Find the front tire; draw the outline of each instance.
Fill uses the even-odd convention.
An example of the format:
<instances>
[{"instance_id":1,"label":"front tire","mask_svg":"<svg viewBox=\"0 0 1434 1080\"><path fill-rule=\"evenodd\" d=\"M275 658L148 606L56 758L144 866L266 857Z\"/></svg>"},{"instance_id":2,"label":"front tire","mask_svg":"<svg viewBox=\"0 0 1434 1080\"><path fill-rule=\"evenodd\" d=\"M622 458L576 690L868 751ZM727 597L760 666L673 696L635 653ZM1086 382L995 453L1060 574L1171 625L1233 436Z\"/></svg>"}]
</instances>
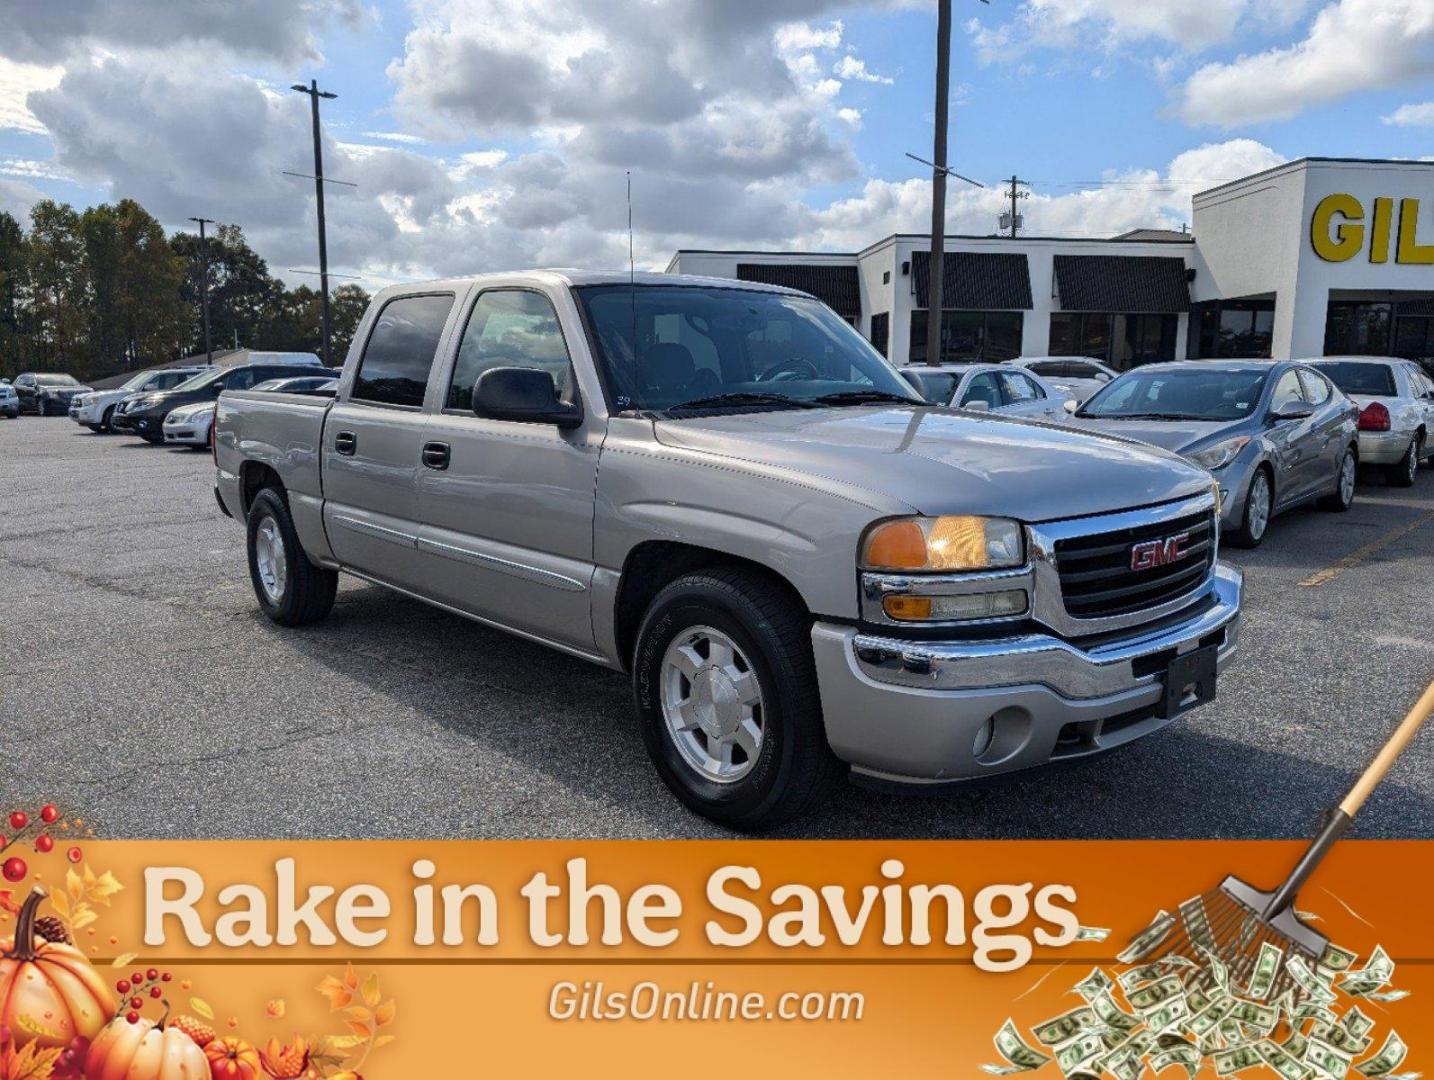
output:
<instances>
[{"instance_id":1,"label":"front tire","mask_svg":"<svg viewBox=\"0 0 1434 1080\"><path fill-rule=\"evenodd\" d=\"M1412 440L1408 451L1402 460L1389 468L1386 474L1388 483L1394 486L1404 488L1412 487L1417 481L1419 468L1424 454L1423 437L1417 433Z\"/></svg>"},{"instance_id":2,"label":"front tire","mask_svg":"<svg viewBox=\"0 0 1434 1080\"><path fill-rule=\"evenodd\" d=\"M247 546L251 581L261 608L271 620L285 626L299 626L322 620L333 607L337 586L337 572L316 565L309 560L301 545L285 499L274 488L266 488L255 497L247 518Z\"/></svg>"},{"instance_id":3,"label":"front tire","mask_svg":"<svg viewBox=\"0 0 1434 1080\"><path fill-rule=\"evenodd\" d=\"M1273 491L1267 470L1261 466L1252 478L1246 498L1241 526L1230 535L1229 540L1236 547L1251 549L1258 547L1263 541L1267 531L1273 508Z\"/></svg>"},{"instance_id":4,"label":"front tire","mask_svg":"<svg viewBox=\"0 0 1434 1080\"><path fill-rule=\"evenodd\" d=\"M761 830L789 821L811 810L829 798L847 771L827 744L810 641L810 619L799 603L760 572L732 567L695 572L671 582L653 599L639 631L633 666L635 705L644 742L659 775L682 803L711 820L737 830Z\"/></svg>"},{"instance_id":5,"label":"front tire","mask_svg":"<svg viewBox=\"0 0 1434 1080\"><path fill-rule=\"evenodd\" d=\"M115 406L109 406L104 413L100 429L105 435L112 435L116 433L114 425L114 420Z\"/></svg>"},{"instance_id":6,"label":"front tire","mask_svg":"<svg viewBox=\"0 0 1434 1080\"><path fill-rule=\"evenodd\" d=\"M1352 448L1346 448L1337 468L1335 491L1321 500L1320 505L1324 509L1336 512L1346 512L1353 506L1358 469L1357 459Z\"/></svg>"}]
</instances>

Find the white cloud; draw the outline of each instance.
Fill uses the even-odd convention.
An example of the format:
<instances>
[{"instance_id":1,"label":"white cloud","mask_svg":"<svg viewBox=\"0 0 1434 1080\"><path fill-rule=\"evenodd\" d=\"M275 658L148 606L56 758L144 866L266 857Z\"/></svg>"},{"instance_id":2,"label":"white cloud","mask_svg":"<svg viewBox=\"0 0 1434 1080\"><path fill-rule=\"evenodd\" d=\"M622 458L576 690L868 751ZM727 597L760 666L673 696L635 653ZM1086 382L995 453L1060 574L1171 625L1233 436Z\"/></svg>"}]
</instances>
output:
<instances>
[{"instance_id":1,"label":"white cloud","mask_svg":"<svg viewBox=\"0 0 1434 1080\"><path fill-rule=\"evenodd\" d=\"M41 135L45 129L28 107L27 99L30 92L51 88L58 83L63 74L63 68L59 66L41 65L15 62L0 56L0 130L8 129Z\"/></svg>"},{"instance_id":2,"label":"white cloud","mask_svg":"<svg viewBox=\"0 0 1434 1080\"><path fill-rule=\"evenodd\" d=\"M425 144L427 140L419 136L398 132L367 131L362 133L364 137L378 139L408 145L416 145Z\"/></svg>"},{"instance_id":3,"label":"white cloud","mask_svg":"<svg viewBox=\"0 0 1434 1080\"><path fill-rule=\"evenodd\" d=\"M25 182L0 178L0 213L8 213L23 225L27 224L30 210L33 205L45 197L44 193L33 185Z\"/></svg>"},{"instance_id":4,"label":"white cloud","mask_svg":"<svg viewBox=\"0 0 1434 1080\"><path fill-rule=\"evenodd\" d=\"M854 129L860 129L863 124L863 115L860 109L849 107L843 107L837 111L837 118Z\"/></svg>"},{"instance_id":5,"label":"white cloud","mask_svg":"<svg viewBox=\"0 0 1434 1080\"><path fill-rule=\"evenodd\" d=\"M1229 128L1242 124L1289 118L1306 109L1356 92L1400 85L1434 76L1434 0L1335 0L1317 14L1305 39L1291 46L1239 57L1230 63L1210 63L1198 69L1182 87L1179 114L1188 122Z\"/></svg>"},{"instance_id":6,"label":"white cloud","mask_svg":"<svg viewBox=\"0 0 1434 1080\"><path fill-rule=\"evenodd\" d=\"M841 43L843 34L843 23L839 20L835 20L824 28L818 28L806 23L790 23L779 26L774 33L774 42L779 52L788 53L817 49L830 49L838 47Z\"/></svg>"},{"instance_id":7,"label":"white cloud","mask_svg":"<svg viewBox=\"0 0 1434 1080\"><path fill-rule=\"evenodd\" d=\"M0 159L0 174L17 177L63 181L67 181L73 179L68 174L56 168L53 162L18 158Z\"/></svg>"},{"instance_id":8,"label":"white cloud","mask_svg":"<svg viewBox=\"0 0 1434 1080\"><path fill-rule=\"evenodd\" d=\"M870 72L863 61L850 53L841 57L833 67L833 73L843 78L857 81L887 85L894 85L894 79Z\"/></svg>"},{"instance_id":9,"label":"white cloud","mask_svg":"<svg viewBox=\"0 0 1434 1080\"><path fill-rule=\"evenodd\" d=\"M1421 127L1434 126L1434 102L1404 104L1389 115L1382 117L1382 122L1389 125L1408 127Z\"/></svg>"}]
</instances>

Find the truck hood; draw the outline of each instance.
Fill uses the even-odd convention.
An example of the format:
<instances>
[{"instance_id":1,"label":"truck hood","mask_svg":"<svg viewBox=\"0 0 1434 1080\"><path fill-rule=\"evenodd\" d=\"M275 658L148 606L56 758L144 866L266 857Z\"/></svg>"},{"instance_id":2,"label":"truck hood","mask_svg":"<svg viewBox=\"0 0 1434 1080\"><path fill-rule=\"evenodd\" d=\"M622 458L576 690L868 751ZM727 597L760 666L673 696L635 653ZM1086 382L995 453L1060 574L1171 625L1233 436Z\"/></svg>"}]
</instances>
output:
<instances>
[{"instance_id":1,"label":"truck hood","mask_svg":"<svg viewBox=\"0 0 1434 1080\"><path fill-rule=\"evenodd\" d=\"M789 410L656 421L654 434L665 445L769 466L885 495L925 514L972 513L1036 522L1109 512L1184 497L1210 490L1210 476L1174 455L1155 448L1040 423L986 416L942 407L875 406L816 410Z\"/></svg>"}]
</instances>

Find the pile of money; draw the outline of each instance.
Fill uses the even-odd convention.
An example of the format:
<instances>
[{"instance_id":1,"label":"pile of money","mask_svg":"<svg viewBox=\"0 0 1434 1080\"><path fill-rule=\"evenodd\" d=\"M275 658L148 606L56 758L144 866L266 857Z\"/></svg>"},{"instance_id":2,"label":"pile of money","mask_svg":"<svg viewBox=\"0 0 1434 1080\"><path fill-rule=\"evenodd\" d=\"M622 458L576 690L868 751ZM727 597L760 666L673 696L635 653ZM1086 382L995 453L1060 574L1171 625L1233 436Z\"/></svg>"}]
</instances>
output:
<instances>
[{"instance_id":1,"label":"pile of money","mask_svg":"<svg viewBox=\"0 0 1434 1080\"><path fill-rule=\"evenodd\" d=\"M1138 1080L1147 1068L1157 1073L1178 1065L1192 1078L1207 1065L1222 1077L1265 1066L1286 1080L1360 1080L1420 1080L1419 1072L1396 1073L1408 1053L1404 1043L1392 1029L1373 1053L1375 1023L1359 1006L1359 1002L1392 1002L1408 995L1390 986L1395 964L1379 946L1361 966L1357 954L1332 944L1313 963L1266 940L1233 970L1218 955L1200 897L1181 905L1178 916L1163 911L1117 956L1122 969L1110 974L1098 966L1070 989L1083 1003L1032 1028L1029 1042L1009 1018L993 1038L1004 1063L982 1065L984 1072L1000 1077L1039 1069L1051 1062L1070 1080L1097 1080L1107 1074L1119 1080ZM1172 953L1149 959L1183 921L1194 957ZM1096 932L1084 932L1081 940L1101 940Z\"/></svg>"}]
</instances>

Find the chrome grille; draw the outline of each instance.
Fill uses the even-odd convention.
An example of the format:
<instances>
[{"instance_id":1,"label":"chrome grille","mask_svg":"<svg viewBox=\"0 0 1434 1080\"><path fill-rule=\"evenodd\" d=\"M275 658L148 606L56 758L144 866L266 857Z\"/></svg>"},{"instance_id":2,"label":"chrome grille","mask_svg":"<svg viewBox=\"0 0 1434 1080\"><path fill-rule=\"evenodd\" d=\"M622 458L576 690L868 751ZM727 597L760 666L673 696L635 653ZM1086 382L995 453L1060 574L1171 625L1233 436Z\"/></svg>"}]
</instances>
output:
<instances>
[{"instance_id":1,"label":"chrome grille","mask_svg":"<svg viewBox=\"0 0 1434 1080\"><path fill-rule=\"evenodd\" d=\"M1213 508L1179 517L1094 534L1058 539L1053 547L1065 611L1075 619L1109 618L1163 606L1197 590L1206 580L1215 561L1217 532ZM1132 569L1132 549L1141 544L1161 541L1188 533L1181 559L1143 569Z\"/></svg>"}]
</instances>

